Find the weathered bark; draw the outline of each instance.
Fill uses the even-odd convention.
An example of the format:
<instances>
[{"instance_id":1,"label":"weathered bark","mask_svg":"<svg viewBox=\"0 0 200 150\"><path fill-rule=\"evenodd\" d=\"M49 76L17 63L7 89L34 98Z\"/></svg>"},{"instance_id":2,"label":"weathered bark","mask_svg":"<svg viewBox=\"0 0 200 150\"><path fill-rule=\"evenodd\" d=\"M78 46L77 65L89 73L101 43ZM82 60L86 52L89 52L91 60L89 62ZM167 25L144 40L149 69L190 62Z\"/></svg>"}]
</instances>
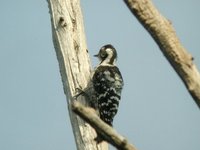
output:
<instances>
[{"instance_id":1,"label":"weathered bark","mask_svg":"<svg viewBox=\"0 0 200 150\"><path fill-rule=\"evenodd\" d=\"M96 114L94 109L85 107L78 102L74 102L73 104L72 102L72 110L76 113L86 121L93 127L97 130L104 140L105 140L110 143L118 149L121 150L136 150L136 148L128 142L125 138L120 135L111 127L102 121Z\"/></svg>"},{"instance_id":2,"label":"weathered bark","mask_svg":"<svg viewBox=\"0 0 200 150\"><path fill-rule=\"evenodd\" d=\"M131 11L136 17L139 21L150 34L153 38L160 48L162 52L172 66L180 77L184 83L188 91L191 95L195 101L199 108L200 108L200 75L197 68L193 62L193 58L186 50L181 44L174 30L170 21L163 17L155 7L150 0L124 0L128 7Z\"/></svg>"},{"instance_id":3,"label":"weathered bark","mask_svg":"<svg viewBox=\"0 0 200 150\"><path fill-rule=\"evenodd\" d=\"M86 41L85 37L83 21L80 5L80 0L46 0L48 1L51 19L53 40L56 53L59 64L62 81L68 104L68 108L74 135L77 147L78 150L107 150L107 144L105 143L97 146L96 142L94 140L96 133L94 129L90 125L85 122L72 112L70 103L71 104L73 100L72 96L73 97L76 93L76 88L80 88L84 89L87 85L90 79L91 71L91 67L88 53L86 45ZM78 99L82 102L87 105L88 102L81 95Z\"/></svg>"}]
</instances>

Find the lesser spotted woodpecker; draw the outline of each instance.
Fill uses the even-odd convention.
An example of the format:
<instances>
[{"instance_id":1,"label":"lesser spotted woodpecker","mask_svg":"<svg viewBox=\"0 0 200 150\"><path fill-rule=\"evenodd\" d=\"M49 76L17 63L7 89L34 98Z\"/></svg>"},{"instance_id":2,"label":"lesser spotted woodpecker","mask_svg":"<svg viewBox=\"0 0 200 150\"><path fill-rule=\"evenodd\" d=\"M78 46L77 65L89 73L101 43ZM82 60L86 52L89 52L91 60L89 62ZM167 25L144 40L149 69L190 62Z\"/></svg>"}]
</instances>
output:
<instances>
[{"instance_id":1,"label":"lesser spotted woodpecker","mask_svg":"<svg viewBox=\"0 0 200 150\"><path fill-rule=\"evenodd\" d=\"M111 126L113 125L113 119L116 114L118 110L119 102L121 97L121 93L123 85L123 79L119 70L117 66L116 65L117 54L116 49L111 45L109 44L102 47L97 55L94 55L99 58L100 62L100 63L96 68L93 75L92 80L93 85L95 93L97 100L100 118L106 123Z\"/></svg>"}]
</instances>

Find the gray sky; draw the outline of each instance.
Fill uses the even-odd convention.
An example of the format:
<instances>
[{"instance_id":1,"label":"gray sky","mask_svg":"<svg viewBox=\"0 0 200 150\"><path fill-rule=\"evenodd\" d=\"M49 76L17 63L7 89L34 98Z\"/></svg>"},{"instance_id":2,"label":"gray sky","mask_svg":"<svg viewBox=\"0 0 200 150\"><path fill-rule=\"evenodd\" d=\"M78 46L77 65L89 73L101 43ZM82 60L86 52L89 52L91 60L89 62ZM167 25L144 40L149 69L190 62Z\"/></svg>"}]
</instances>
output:
<instances>
[{"instance_id":1,"label":"gray sky","mask_svg":"<svg viewBox=\"0 0 200 150\"><path fill-rule=\"evenodd\" d=\"M182 82L160 51L158 47L149 35L130 12L122 1L116 0L109 0L93 1L81 0L82 5L88 48L91 56L96 54L101 46L105 44L110 43L114 45L118 52L118 65L123 75L125 82L120 108L114 122L114 126L119 132L130 140L140 150L200 150L200 114L199 110L184 86ZM67 105L63 91L58 65L52 41L50 18L46 1L32 0L21 0L17 1L2 1L0 7L1 28L0 29L0 71L0 149L3 150L53 150L57 149L59 150L76 149L68 116ZM196 0L179 0L175 1L163 0L155 0L153 1L162 14L170 20L175 28L180 40L186 49L194 56L197 67L200 68L200 29L199 31L200 22L199 9L200 1ZM93 66L97 65L97 60L91 57Z\"/></svg>"}]
</instances>

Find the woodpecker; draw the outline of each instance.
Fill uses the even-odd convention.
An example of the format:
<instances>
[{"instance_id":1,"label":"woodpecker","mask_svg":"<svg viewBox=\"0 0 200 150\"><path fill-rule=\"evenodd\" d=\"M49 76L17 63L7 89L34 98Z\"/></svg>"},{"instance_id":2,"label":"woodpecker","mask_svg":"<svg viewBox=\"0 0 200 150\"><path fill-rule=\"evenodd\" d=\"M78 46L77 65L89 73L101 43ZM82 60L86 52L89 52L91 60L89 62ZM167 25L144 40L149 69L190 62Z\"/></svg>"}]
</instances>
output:
<instances>
[{"instance_id":1,"label":"woodpecker","mask_svg":"<svg viewBox=\"0 0 200 150\"><path fill-rule=\"evenodd\" d=\"M110 44L109 44L102 47L97 55L93 55L99 58L100 62L99 64L94 71L94 73L92 78L93 88L94 86L95 95L97 99L99 114L101 119L106 123L111 126L113 126L113 120L118 110L119 102L121 97L121 93L123 86L123 79L120 72L118 67L116 66L117 54L116 49Z\"/></svg>"}]
</instances>

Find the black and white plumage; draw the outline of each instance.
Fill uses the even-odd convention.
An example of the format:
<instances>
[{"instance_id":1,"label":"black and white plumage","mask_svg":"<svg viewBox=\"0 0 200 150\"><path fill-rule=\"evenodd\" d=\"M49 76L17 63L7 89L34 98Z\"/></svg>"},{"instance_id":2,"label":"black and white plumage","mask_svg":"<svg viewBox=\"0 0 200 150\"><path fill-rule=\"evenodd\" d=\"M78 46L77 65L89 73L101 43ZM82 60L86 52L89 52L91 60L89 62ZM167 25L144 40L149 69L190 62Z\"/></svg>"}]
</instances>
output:
<instances>
[{"instance_id":1,"label":"black and white plumage","mask_svg":"<svg viewBox=\"0 0 200 150\"><path fill-rule=\"evenodd\" d=\"M113 125L113 119L116 114L118 110L119 102L121 97L121 93L123 85L123 79L119 70L115 63L117 58L117 53L115 49L112 45L109 44L102 47L97 55L94 55L99 58L100 62L100 63L96 68L93 75L92 80L93 85L95 93L97 100L100 118L106 123L111 126Z\"/></svg>"}]
</instances>

